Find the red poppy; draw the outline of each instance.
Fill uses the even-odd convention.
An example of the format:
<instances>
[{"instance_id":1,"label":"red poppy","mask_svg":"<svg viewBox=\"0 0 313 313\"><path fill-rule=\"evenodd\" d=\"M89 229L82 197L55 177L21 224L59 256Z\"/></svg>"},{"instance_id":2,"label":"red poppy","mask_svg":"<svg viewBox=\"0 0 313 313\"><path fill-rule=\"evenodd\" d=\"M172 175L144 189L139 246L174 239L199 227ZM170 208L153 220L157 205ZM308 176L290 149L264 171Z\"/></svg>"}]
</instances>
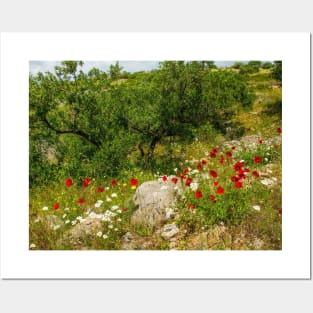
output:
<instances>
[{"instance_id":1,"label":"red poppy","mask_svg":"<svg viewBox=\"0 0 313 313\"><path fill-rule=\"evenodd\" d=\"M262 157L260 156L255 156L254 158L254 162L257 163L261 163L262 161Z\"/></svg>"},{"instance_id":2,"label":"red poppy","mask_svg":"<svg viewBox=\"0 0 313 313\"><path fill-rule=\"evenodd\" d=\"M232 153L229 151L227 151L226 154L228 157L232 157Z\"/></svg>"},{"instance_id":3,"label":"red poppy","mask_svg":"<svg viewBox=\"0 0 313 313\"><path fill-rule=\"evenodd\" d=\"M245 171L242 169L241 168L238 172L238 175L239 179L245 179L246 177L245 173L244 175Z\"/></svg>"},{"instance_id":4,"label":"red poppy","mask_svg":"<svg viewBox=\"0 0 313 313\"><path fill-rule=\"evenodd\" d=\"M243 186L242 182L238 181L234 184L235 189L236 188L242 188Z\"/></svg>"},{"instance_id":5,"label":"red poppy","mask_svg":"<svg viewBox=\"0 0 313 313\"><path fill-rule=\"evenodd\" d=\"M185 175L189 173L189 169L187 168L186 167L183 171L184 176Z\"/></svg>"},{"instance_id":6,"label":"red poppy","mask_svg":"<svg viewBox=\"0 0 313 313\"><path fill-rule=\"evenodd\" d=\"M111 182L112 187L115 187L117 185L117 181L114 179L112 179Z\"/></svg>"},{"instance_id":7,"label":"red poppy","mask_svg":"<svg viewBox=\"0 0 313 313\"><path fill-rule=\"evenodd\" d=\"M203 169L203 167L201 163L198 163L197 168L199 171Z\"/></svg>"},{"instance_id":8,"label":"red poppy","mask_svg":"<svg viewBox=\"0 0 313 313\"><path fill-rule=\"evenodd\" d=\"M225 163L224 162L224 155L221 155L219 162L221 164Z\"/></svg>"},{"instance_id":9,"label":"red poppy","mask_svg":"<svg viewBox=\"0 0 313 313\"><path fill-rule=\"evenodd\" d=\"M234 166L234 170L236 171L240 171L244 165L244 162L241 162L239 161L235 163Z\"/></svg>"},{"instance_id":10,"label":"red poppy","mask_svg":"<svg viewBox=\"0 0 313 313\"><path fill-rule=\"evenodd\" d=\"M188 177L186 180L186 184L185 182L186 186L190 186L191 182L192 182L192 178Z\"/></svg>"},{"instance_id":11,"label":"red poppy","mask_svg":"<svg viewBox=\"0 0 313 313\"><path fill-rule=\"evenodd\" d=\"M71 187L73 184L73 182L71 178L68 178L65 183L65 184L67 187Z\"/></svg>"},{"instance_id":12,"label":"red poppy","mask_svg":"<svg viewBox=\"0 0 313 313\"><path fill-rule=\"evenodd\" d=\"M277 133L281 134L282 132L282 128L278 127L280 128L277 128Z\"/></svg>"},{"instance_id":13,"label":"red poppy","mask_svg":"<svg viewBox=\"0 0 313 313\"><path fill-rule=\"evenodd\" d=\"M213 149L210 153L210 157L212 158L216 158L217 152L214 152Z\"/></svg>"},{"instance_id":14,"label":"red poppy","mask_svg":"<svg viewBox=\"0 0 313 313\"><path fill-rule=\"evenodd\" d=\"M98 192L101 193L105 190L104 189L103 187L98 187Z\"/></svg>"},{"instance_id":15,"label":"red poppy","mask_svg":"<svg viewBox=\"0 0 313 313\"><path fill-rule=\"evenodd\" d=\"M54 206L54 210L58 210L59 208L59 203L55 203Z\"/></svg>"},{"instance_id":16,"label":"red poppy","mask_svg":"<svg viewBox=\"0 0 313 313\"><path fill-rule=\"evenodd\" d=\"M210 174L213 178L217 178L218 176L217 172L214 170L210 170L209 174L210 172Z\"/></svg>"},{"instance_id":17,"label":"red poppy","mask_svg":"<svg viewBox=\"0 0 313 313\"><path fill-rule=\"evenodd\" d=\"M219 183L216 181L214 182L214 186L218 186Z\"/></svg>"},{"instance_id":18,"label":"red poppy","mask_svg":"<svg viewBox=\"0 0 313 313\"><path fill-rule=\"evenodd\" d=\"M201 162L203 165L207 164L207 160L206 159L202 159Z\"/></svg>"},{"instance_id":19,"label":"red poppy","mask_svg":"<svg viewBox=\"0 0 313 313\"><path fill-rule=\"evenodd\" d=\"M216 154L218 151L218 149L216 147L211 150L211 151Z\"/></svg>"},{"instance_id":20,"label":"red poppy","mask_svg":"<svg viewBox=\"0 0 313 313\"><path fill-rule=\"evenodd\" d=\"M216 192L220 195L224 194L225 191L223 187L222 188L221 186L217 188Z\"/></svg>"},{"instance_id":21,"label":"red poppy","mask_svg":"<svg viewBox=\"0 0 313 313\"><path fill-rule=\"evenodd\" d=\"M261 139L257 142L260 144L264 143L263 142L263 140Z\"/></svg>"},{"instance_id":22,"label":"red poppy","mask_svg":"<svg viewBox=\"0 0 313 313\"><path fill-rule=\"evenodd\" d=\"M124 207L120 209L123 211L124 212L128 209Z\"/></svg>"},{"instance_id":23,"label":"red poppy","mask_svg":"<svg viewBox=\"0 0 313 313\"><path fill-rule=\"evenodd\" d=\"M202 196L202 191L201 190L197 190L195 193L195 196L197 199L201 199L203 195Z\"/></svg>"},{"instance_id":24,"label":"red poppy","mask_svg":"<svg viewBox=\"0 0 313 313\"><path fill-rule=\"evenodd\" d=\"M78 204L81 204L85 202L83 198L79 198L78 200Z\"/></svg>"},{"instance_id":25,"label":"red poppy","mask_svg":"<svg viewBox=\"0 0 313 313\"><path fill-rule=\"evenodd\" d=\"M82 187L86 187L90 184L91 180L90 178L85 178L85 179L82 185L84 186Z\"/></svg>"},{"instance_id":26,"label":"red poppy","mask_svg":"<svg viewBox=\"0 0 313 313\"><path fill-rule=\"evenodd\" d=\"M164 182L167 181L167 176L165 174L162 178L162 179Z\"/></svg>"},{"instance_id":27,"label":"red poppy","mask_svg":"<svg viewBox=\"0 0 313 313\"><path fill-rule=\"evenodd\" d=\"M231 149L234 150L237 148L234 146L232 146Z\"/></svg>"},{"instance_id":28,"label":"red poppy","mask_svg":"<svg viewBox=\"0 0 313 313\"><path fill-rule=\"evenodd\" d=\"M171 177L171 181L176 184L178 180L176 177L173 177L172 179Z\"/></svg>"},{"instance_id":29,"label":"red poppy","mask_svg":"<svg viewBox=\"0 0 313 313\"><path fill-rule=\"evenodd\" d=\"M250 169L249 168L245 168L243 171L244 172L250 172Z\"/></svg>"},{"instance_id":30,"label":"red poppy","mask_svg":"<svg viewBox=\"0 0 313 313\"><path fill-rule=\"evenodd\" d=\"M195 209L195 205L194 205L190 203L187 204L188 209L191 209L189 210L194 211Z\"/></svg>"},{"instance_id":31,"label":"red poppy","mask_svg":"<svg viewBox=\"0 0 313 313\"><path fill-rule=\"evenodd\" d=\"M209 199L215 203L216 203L216 197L214 195L210 195L209 198Z\"/></svg>"},{"instance_id":32,"label":"red poppy","mask_svg":"<svg viewBox=\"0 0 313 313\"><path fill-rule=\"evenodd\" d=\"M236 182L240 180L240 177L236 176L232 176L231 179L231 181Z\"/></svg>"},{"instance_id":33,"label":"red poppy","mask_svg":"<svg viewBox=\"0 0 313 313\"><path fill-rule=\"evenodd\" d=\"M132 187L136 187L138 184L138 180L136 178L132 178L130 181L131 188Z\"/></svg>"},{"instance_id":34,"label":"red poppy","mask_svg":"<svg viewBox=\"0 0 313 313\"><path fill-rule=\"evenodd\" d=\"M259 174L255 169L252 173L252 175L256 178L260 177L259 176Z\"/></svg>"},{"instance_id":35,"label":"red poppy","mask_svg":"<svg viewBox=\"0 0 313 313\"><path fill-rule=\"evenodd\" d=\"M279 208L278 211L278 212L281 216L282 212L282 208Z\"/></svg>"}]
</instances>

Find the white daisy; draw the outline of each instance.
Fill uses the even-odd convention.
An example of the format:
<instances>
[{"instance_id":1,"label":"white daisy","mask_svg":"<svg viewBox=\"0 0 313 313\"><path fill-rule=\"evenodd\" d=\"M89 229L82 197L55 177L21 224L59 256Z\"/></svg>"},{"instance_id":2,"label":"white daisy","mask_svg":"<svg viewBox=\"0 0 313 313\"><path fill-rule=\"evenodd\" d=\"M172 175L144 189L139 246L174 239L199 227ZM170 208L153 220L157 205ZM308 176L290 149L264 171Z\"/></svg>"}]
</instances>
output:
<instances>
[{"instance_id":1,"label":"white daisy","mask_svg":"<svg viewBox=\"0 0 313 313\"><path fill-rule=\"evenodd\" d=\"M43 211L47 211L48 209L48 207L46 206L42 208Z\"/></svg>"},{"instance_id":2,"label":"white daisy","mask_svg":"<svg viewBox=\"0 0 313 313\"><path fill-rule=\"evenodd\" d=\"M102 237L102 232L100 231L98 232L97 233L96 235L99 237Z\"/></svg>"}]
</instances>

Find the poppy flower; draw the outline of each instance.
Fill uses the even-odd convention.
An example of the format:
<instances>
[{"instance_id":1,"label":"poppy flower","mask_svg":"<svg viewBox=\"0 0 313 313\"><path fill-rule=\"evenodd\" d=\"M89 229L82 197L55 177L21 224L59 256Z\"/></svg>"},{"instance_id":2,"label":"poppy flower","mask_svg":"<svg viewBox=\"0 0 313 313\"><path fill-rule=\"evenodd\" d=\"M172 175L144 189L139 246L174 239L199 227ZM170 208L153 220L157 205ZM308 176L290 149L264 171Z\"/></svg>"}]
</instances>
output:
<instances>
[{"instance_id":1,"label":"poppy flower","mask_svg":"<svg viewBox=\"0 0 313 313\"><path fill-rule=\"evenodd\" d=\"M217 152L217 148L213 148L210 153L210 157L212 158L216 158Z\"/></svg>"},{"instance_id":2,"label":"poppy flower","mask_svg":"<svg viewBox=\"0 0 313 313\"><path fill-rule=\"evenodd\" d=\"M54 206L54 210L58 210L59 208L59 203L55 203Z\"/></svg>"},{"instance_id":3,"label":"poppy flower","mask_svg":"<svg viewBox=\"0 0 313 313\"><path fill-rule=\"evenodd\" d=\"M199 171L203 169L203 167L201 163L198 163L197 168Z\"/></svg>"},{"instance_id":4,"label":"poppy flower","mask_svg":"<svg viewBox=\"0 0 313 313\"><path fill-rule=\"evenodd\" d=\"M104 189L103 187L98 187L98 190L96 190L100 193L101 193L105 190Z\"/></svg>"},{"instance_id":5,"label":"poppy flower","mask_svg":"<svg viewBox=\"0 0 313 313\"><path fill-rule=\"evenodd\" d=\"M234 187L238 189L238 188L242 188L243 186L242 182L238 181L234 184Z\"/></svg>"},{"instance_id":6,"label":"poppy flower","mask_svg":"<svg viewBox=\"0 0 313 313\"><path fill-rule=\"evenodd\" d=\"M216 192L220 195L224 194L225 191L223 187L219 186L221 187L218 187Z\"/></svg>"},{"instance_id":7,"label":"poppy flower","mask_svg":"<svg viewBox=\"0 0 313 313\"><path fill-rule=\"evenodd\" d=\"M282 212L282 208L279 208L278 211L278 212L281 216Z\"/></svg>"},{"instance_id":8,"label":"poppy flower","mask_svg":"<svg viewBox=\"0 0 313 313\"><path fill-rule=\"evenodd\" d=\"M71 187L73 184L73 182L71 178L68 178L65 183L65 184L67 187Z\"/></svg>"},{"instance_id":9,"label":"poppy flower","mask_svg":"<svg viewBox=\"0 0 313 313\"><path fill-rule=\"evenodd\" d=\"M214 182L214 186L218 186L219 183L216 181Z\"/></svg>"},{"instance_id":10,"label":"poppy flower","mask_svg":"<svg viewBox=\"0 0 313 313\"><path fill-rule=\"evenodd\" d=\"M171 180L175 185L177 183L178 179L176 177L172 177L174 178L171 178Z\"/></svg>"},{"instance_id":11,"label":"poppy flower","mask_svg":"<svg viewBox=\"0 0 313 313\"><path fill-rule=\"evenodd\" d=\"M124 212L128 209L124 207L120 209L123 211Z\"/></svg>"},{"instance_id":12,"label":"poppy flower","mask_svg":"<svg viewBox=\"0 0 313 313\"><path fill-rule=\"evenodd\" d=\"M225 163L224 162L224 155L221 155L219 162L221 164Z\"/></svg>"},{"instance_id":13,"label":"poppy flower","mask_svg":"<svg viewBox=\"0 0 313 313\"><path fill-rule=\"evenodd\" d=\"M262 157L260 156L255 156L254 158L254 162L257 163L261 163L262 161Z\"/></svg>"},{"instance_id":14,"label":"poppy flower","mask_svg":"<svg viewBox=\"0 0 313 313\"><path fill-rule=\"evenodd\" d=\"M235 163L234 166L234 170L236 171L240 171L244 165L244 162L241 162L239 161Z\"/></svg>"},{"instance_id":15,"label":"poppy flower","mask_svg":"<svg viewBox=\"0 0 313 313\"><path fill-rule=\"evenodd\" d=\"M214 170L210 170L210 174L213 178L217 178L218 175L216 171Z\"/></svg>"},{"instance_id":16,"label":"poppy flower","mask_svg":"<svg viewBox=\"0 0 313 313\"><path fill-rule=\"evenodd\" d=\"M240 180L240 177L236 176L232 176L231 179L231 181L236 182Z\"/></svg>"},{"instance_id":17,"label":"poppy flower","mask_svg":"<svg viewBox=\"0 0 313 313\"><path fill-rule=\"evenodd\" d=\"M189 173L189 169L187 168L186 167L183 171L184 176L185 175Z\"/></svg>"},{"instance_id":18,"label":"poppy flower","mask_svg":"<svg viewBox=\"0 0 313 313\"><path fill-rule=\"evenodd\" d=\"M117 185L117 181L114 179L112 179L111 182L112 187L115 187Z\"/></svg>"},{"instance_id":19,"label":"poppy flower","mask_svg":"<svg viewBox=\"0 0 313 313\"><path fill-rule=\"evenodd\" d=\"M82 185L84 186L82 187L86 187L90 184L91 180L90 178L85 178L85 179Z\"/></svg>"},{"instance_id":20,"label":"poppy flower","mask_svg":"<svg viewBox=\"0 0 313 313\"><path fill-rule=\"evenodd\" d=\"M231 149L234 150L237 148L234 146L232 146Z\"/></svg>"},{"instance_id":21,"label":"poppy flower","mask_svg":"<svg viewBox=\"0 0 313 313\"><path fill-rule=\"evenodd\" d=\"M131 188L134 189L136 188L138 184L138 180L136 178L132 178L130 181Z\"/></svg>"},{"instance_id":22,"label":"poppy flower","mask_svg":"<svg viewBox=\"0 0 313 313\"><path fill-rule=\"evenodd\" d=\"M207 160L206 159L202 159L201 162L203 165L207 164Z\"/></svg>"},{"instance_id":23,"label":"poppy flower","mask_svg":"<svg viewBox=\"0 0 313 313\"><path fill-rule=\"evenodd\" d=\"M167 181L167 176L165 174L162 178L163 182Z\"/></svg>"},{"instance_id":24,"label":"poppy flower","mask_svg":"<svg viewBox=\"0 0 313 313\"><path fill-rule=\"evenodd\" d=\"M280 128L277 128L277 133L281 134L282 132L282 128L278 127Z\"/></svg>"},{"instance_id":25,"label":"poppy flower","mask_svg":"<svg viewBox=\"0 0 313 313\"><path fill-rule=\"evenodd\" d=\"M198 199L201 199L203 197L202 192L201 190L197 190L195 193L195 197Z\"/></svg>"},{"instance_id":26,"label":"poppy flower","mask_svg":"<svg viewBox=\"0 0 313 313\"><path fill-rule=\"evenodd\" d=\"M258 142L259 144L263 144L263 140L261 138Z\"/></svg>"},{"instance_id":27,"label":"poppy flower","mask_svg":"<svg viewBox=\"0 0 313 313\"><path fill-rule=\"evenodd\" d=\"M252 173L252 175L256 178L260 177L259 176L259 174L255 169Z\"/></svg>"},{"instance_id":28,"label":"poppy flower","mask_svg":"<svg viewBox=\"0 0 313 313\"><path fill-rule=\"evenodd\" d=\"M194 211L195 209L195 205L194 205L190 203L187 204L188 209L191 209L189 210Z\"/></svg>"},{"instance_id":29,"label":"poppy flower","mask_svg":"<svg viewBox=\"0 0 313 313\"><path fill-rule=\"evenodd\" d=\"M79 198L78 200L78 204L81 204L85 202L83 198Z\"/></svg>"},{"instance_id":30,"label":"poppy flower","mask_svg":"<svg viewBox=\"0 0 313 313\"><path fill-rule=\"evenodd\" d=\"M232 157L232 153L229 151L227 151L226 154L228 157Z\"/></svg>"},{"instance_id":31,"label":"poppy flower","mask_svg":"<svg viewBox=\"0 0 313 313\"><path fill-rule=\"evenodd\" d=\"M192 178L188 177L186 180L186 184L185 182L186 186L188 186L189 187L192 182Z\"/></svg>"},{"instance_id":32,"label":"poppy flower","mask_svg":"<svg viewBox=\"0 0 313 313\"><path fill-rule=\"evenodd\" d=\"M216 197L214 195L210 195L209 198L209 199L215 203L216 203Z\"/></svg>"}]
</instances>

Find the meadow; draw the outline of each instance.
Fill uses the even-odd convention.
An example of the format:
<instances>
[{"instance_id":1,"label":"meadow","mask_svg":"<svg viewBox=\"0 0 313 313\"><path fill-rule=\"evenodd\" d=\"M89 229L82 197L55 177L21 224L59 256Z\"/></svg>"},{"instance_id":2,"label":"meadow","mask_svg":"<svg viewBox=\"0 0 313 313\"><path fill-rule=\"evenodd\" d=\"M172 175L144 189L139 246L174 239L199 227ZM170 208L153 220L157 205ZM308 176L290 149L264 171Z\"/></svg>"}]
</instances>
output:
<instances>
[{"instance_id":1,"label":"meadow","mask_svg":"<svg viewBox=\"0 0 313 313\"><path fill-rule=\"evenodd\" d=\"M30 179L29 202L29 246L31 250L118 250L122 249L141 250L282 250L282 97L281 78L274 75L279 63L263 65L252 61L245 65L237 65L230 69L217 69L212 63L192 64L169 61L161 66L160 70L133 74L122 72L117 63L107 74L95 70L87 75L77 71L78 63L67 61L56 76L48 74L30 78ZM177 199L173 207L166 208L171 214L171 218L159 225L132 224L131 219L137 209L132 198L142 183L155 180L172 184L181 184L183 192ZM162 228L174 223L179 231L170 239L162 236Z\"/></svg>"}]
</instances>

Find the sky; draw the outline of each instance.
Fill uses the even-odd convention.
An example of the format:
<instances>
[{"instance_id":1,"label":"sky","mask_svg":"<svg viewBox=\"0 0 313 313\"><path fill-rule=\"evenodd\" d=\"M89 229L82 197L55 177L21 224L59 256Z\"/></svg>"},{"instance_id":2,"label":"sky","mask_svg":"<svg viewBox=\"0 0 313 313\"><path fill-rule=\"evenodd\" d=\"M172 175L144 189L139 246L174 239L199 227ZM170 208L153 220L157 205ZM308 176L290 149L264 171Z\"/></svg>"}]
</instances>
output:
<instances>
[{"instance_id":1,"label":"sky","mask_svg":"<svg viewBox=\"0 0 313 313\"><path fill-rule=\"evenodd\" d=\"M158 68L159 61L120 61L119 64L123 69L125 71L133 73L139 71L148 71L153 69ZM30 71L32 74L36 74L39 72L45 72L49 71L54 73L54 67L59 65L62 63L59 61L30 61ZM85 72L87 72L93 68L97 68L103 71L108 72L110 64L115 64L116 61L85 61L82 70ZM216 61L215 64L223 67L232 65L236 61Z\"/></svg>"}]
</instances>

